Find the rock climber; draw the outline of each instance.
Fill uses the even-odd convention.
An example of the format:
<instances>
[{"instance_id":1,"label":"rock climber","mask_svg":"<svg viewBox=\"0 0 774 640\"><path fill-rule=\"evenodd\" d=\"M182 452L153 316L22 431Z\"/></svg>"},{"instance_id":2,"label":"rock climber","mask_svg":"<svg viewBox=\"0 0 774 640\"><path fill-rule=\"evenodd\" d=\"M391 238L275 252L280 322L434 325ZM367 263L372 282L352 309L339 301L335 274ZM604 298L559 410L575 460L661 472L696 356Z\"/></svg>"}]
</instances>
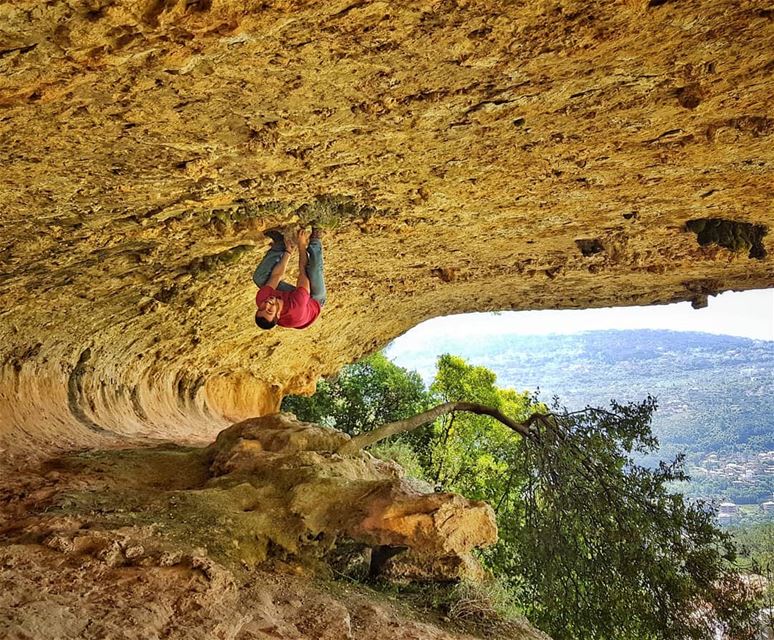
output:
<instances>
[{"instance_id":1,"label":"rock climber","mask_svg":"<svg viewBox=\"0 0 774 640\"><path fill-rule=\"evenodd\" d=\"M259 288L256 298L257 310L255 316L255 322L260 328L268 330L277 325L287 328L305 329L317 319L326 300L326 291L323 274L323 262L321 236L319 229L313 228L311 235L304 229L299 230L295 238L289 233L283 234L277 230L270 230L264 233L272 239L272 244L253 275L253 280ZM297 246L299 257L299 265L297 283L295 287L282 280L292 251Z\"/></svg>"}]
</instances>

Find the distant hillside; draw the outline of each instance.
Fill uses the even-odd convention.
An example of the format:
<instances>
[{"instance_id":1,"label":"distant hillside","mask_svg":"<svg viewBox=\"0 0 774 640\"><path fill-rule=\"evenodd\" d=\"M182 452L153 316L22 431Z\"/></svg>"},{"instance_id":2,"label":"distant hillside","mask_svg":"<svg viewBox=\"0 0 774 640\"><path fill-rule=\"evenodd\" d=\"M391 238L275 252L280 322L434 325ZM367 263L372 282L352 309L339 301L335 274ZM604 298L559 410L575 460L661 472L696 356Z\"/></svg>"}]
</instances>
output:
<instances>
[{"instance_id":1,"label":"distant hillside","mask_svg":"<svg viewBox=\"0 0 774 640\"><path fill-rule=\"evenodd\" d=\"M694 457L710 452L730 453L774 450L774 342L699 333L644 330L630 331L597 331L571 335L527 336L510 335L482 336L474 341L439 335L426 341L419 349L409 350L399 344L389 347L386 354L402 366L418 370L426 380L432 379L436 356L447 351L496 371L501 386L540 391L543 399L550 399L555 393L568 407L579 408L587 404L606 404L612 398L621 401L640 400L650 393L658 398L659 408L654 420L654 429L661 441L664 457L684 448Z\"/></svg>"}]
</instances>

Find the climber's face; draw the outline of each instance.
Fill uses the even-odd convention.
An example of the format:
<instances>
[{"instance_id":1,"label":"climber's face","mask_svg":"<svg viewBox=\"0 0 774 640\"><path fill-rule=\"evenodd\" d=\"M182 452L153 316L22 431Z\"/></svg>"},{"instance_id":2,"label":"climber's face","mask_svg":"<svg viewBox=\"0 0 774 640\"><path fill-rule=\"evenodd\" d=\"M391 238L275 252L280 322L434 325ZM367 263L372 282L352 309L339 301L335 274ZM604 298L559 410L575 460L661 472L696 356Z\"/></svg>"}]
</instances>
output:
<instances>
[{"instance_id":1,"label":"climber's face","mask_svg":"<svg viewBox=\"0 0 774 640\"><path fill-rule=\"evenodd\" d=\"M278 320L281 310L282 305L279 299L275 297L270 297L259 304L257 308L257 315L271 322L274 322Z\"/></svg>"}]
</instances>

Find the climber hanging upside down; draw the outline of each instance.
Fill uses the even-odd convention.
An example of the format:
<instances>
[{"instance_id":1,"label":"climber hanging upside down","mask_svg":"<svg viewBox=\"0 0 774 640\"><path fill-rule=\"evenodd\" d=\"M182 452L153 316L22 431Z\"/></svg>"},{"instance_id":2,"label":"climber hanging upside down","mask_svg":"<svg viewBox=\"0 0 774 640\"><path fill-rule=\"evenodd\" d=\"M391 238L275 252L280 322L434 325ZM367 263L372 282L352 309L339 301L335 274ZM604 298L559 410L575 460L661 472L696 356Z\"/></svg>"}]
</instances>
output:
<instances>
[{"instance_id":1,"label":"climber hanging upside down","mask_svg":"<svg viewBox=\"0 0 774 640\"><path fill-rule=\"evenodd\" d=\"M265 232L273 241L267 253L253 274L253 280L259 289L256 299L257 310L255 316L255 323L263 329L270 329L277 325L287 328L304 329L313 323L319 315L326 300L326 292L323 275L322 247L319 230L315 228L310 235L307 230L299 230L296 239L289 234L282 235L279 231L272 230ZM296 246L299 253L299 273L295 287L282 280L292 251Z\"/></svg>"}]
</instances>

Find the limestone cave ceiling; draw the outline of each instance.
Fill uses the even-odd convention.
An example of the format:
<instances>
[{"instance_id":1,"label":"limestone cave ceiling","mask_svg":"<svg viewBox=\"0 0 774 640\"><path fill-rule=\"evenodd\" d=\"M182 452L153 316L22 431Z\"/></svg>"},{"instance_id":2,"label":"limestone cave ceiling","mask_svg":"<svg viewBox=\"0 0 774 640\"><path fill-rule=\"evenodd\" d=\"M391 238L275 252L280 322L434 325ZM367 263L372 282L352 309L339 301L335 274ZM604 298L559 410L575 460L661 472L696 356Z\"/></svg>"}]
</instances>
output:
<instances>
[{"instance_id":1,"label":"limestone cave ceiling","mask_svg":"<svg viewBox=\"0 0 774 640\"><path fill-rule=\"evenodd\" d=\"M380 346L426 318L465 311L586 307L696 301L723 290L773 286L772 213L774 13L765 2L720 0L527 1L306 2L301 0L62 0L45 3L21 0L0 5L0 450L85 446L116 435L208 440L229 421L274 410L284 392L310 390L316 378ZM322 219L329 228L325 241L329 301L320 320L305 331L260 332L254 325L252 271L268 244L264 229Z\"/></svg>"}]
</instances>

